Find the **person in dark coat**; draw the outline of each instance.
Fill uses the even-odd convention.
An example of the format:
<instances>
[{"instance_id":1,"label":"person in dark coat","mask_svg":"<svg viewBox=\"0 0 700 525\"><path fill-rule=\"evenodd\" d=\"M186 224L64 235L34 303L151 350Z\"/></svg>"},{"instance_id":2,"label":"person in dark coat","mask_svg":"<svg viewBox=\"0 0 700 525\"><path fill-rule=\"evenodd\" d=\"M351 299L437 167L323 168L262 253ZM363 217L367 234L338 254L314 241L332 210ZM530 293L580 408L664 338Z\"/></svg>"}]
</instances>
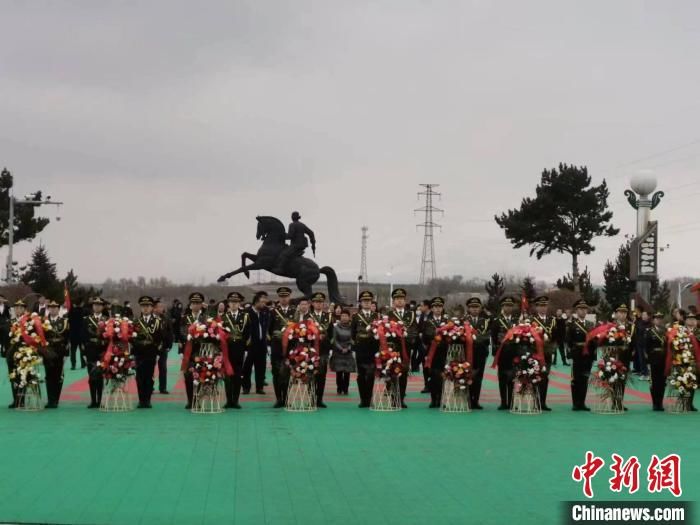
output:
<instances>
[{"instance_id":1,"label":"person in dark coat","mask_svg":"<svg viewBox=\"0 0 700 525\"><path fill-rule=\"evenodd\" d=\"M164 302L159 298L155 300L154 313L160 318L162 326L163 338L161 347L158 353L157 363L158 367L158 379L159 393L165 395L169 394L167 387L167 364L169 353L175 339L175 334L172 321L167 311L166 311Z\"/></svg>"},{"instance_id":2,"label":"person in dark coat","mask_svg":"<svg viewBox=\"0 0 700 525\"><path fill-rule=\"evenodd\" d=\"M69 329L68 320L64 317L59 315L59 305L56 301L50 300L47 306L47 314L45 319L50 325L52 329L46 331L47 346L42 355L45 371L45 377L47 397L47 403L45 408L54 409L58 407L61 392L63 383L63 372L64 360L68 353L67 348Z\"/></svg>"},{"instance_id":3,"label":"person in dark coat","mask_svg":"<svg viewBox=\"0 0 700 525\"><path fill-rule=\"evenodd\" d=\"M250 332L249 343L247 346L248 352L244 364L242 383L242 387L245 393L249 393L251 386L251 377L253 366L255 369L255 376L256 394L265 395L264 386L267 356L268 347L269 313L267 309L267 295L263 292L258 292L254 297L252 306L248 312L250 320Z\"/></svg>"},{"instance_id":4,"label":"person in dark coat","mask_svg":"<svg viewBox=\"0 0 700 525\"><path fill-rule=\"evenodd\" d=\"M91 300L92 314L84 318L82 325L83 329L82 346L84 350L87 363L88 375L88 381L90 392L91 402L88 408L93 409L99 408L102 396L104 384L104 380L102 374L99 369L98 364L103 357L106 350L106 341L101 336L104 324L108 320L103 314L104 301L98 297Z\"/></svg>"},{"instance_id":5,"label":"person in dark coat","mask_svg":"<svg viewBox=\"0 0 700 525\"><path fill-rule=\"evenodd\" d=\"M84 326L85 318L87 314L82 302L72 306L67 315L69 330L70 355L71 369L75 371L78 352L80 356L81 369L87 366L83 341Z\"/></svg>"}]
</instances>

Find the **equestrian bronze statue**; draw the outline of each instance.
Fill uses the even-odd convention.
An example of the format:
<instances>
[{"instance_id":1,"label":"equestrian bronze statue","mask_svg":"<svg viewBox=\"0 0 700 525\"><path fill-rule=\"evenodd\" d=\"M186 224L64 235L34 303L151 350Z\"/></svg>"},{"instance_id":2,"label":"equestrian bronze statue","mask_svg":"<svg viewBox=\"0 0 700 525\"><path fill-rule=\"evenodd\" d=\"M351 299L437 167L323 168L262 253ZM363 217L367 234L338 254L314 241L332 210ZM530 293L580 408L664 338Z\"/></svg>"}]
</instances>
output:
<instances>
[{"instance_id":1,"label":"equestrian bronze statue","mask_svg":"<svg viewBox=\"0 0 700 525\"><path fill-rule=\"evenodd\" d=\"M241 267L218 278L218 282L222 282L235 275L242 273L249 278L251 270L265 270L280 276L295 279L298 289L303 293L305 298L310 298L312 294L312 287L319 279L321 274L326 276L330 301L336 304L344 304L345 300L340 293L336 273L331 267L325 266L320 268L314 261L303 256L304 252L308 245L306 237L310 240L312 250L315 256L316 240L314 234L308 227L298 220L302 217L295 211L292 215L292 222L287 233L282 222L275 217L265 216L256 217L258 222L256 238L263 241L261 246L256 255L247 252L241 253ZM252 264L246 265L247 260L252 260ZM290 240L289 246L286 240Z\"/></svg>"}]
</instances>

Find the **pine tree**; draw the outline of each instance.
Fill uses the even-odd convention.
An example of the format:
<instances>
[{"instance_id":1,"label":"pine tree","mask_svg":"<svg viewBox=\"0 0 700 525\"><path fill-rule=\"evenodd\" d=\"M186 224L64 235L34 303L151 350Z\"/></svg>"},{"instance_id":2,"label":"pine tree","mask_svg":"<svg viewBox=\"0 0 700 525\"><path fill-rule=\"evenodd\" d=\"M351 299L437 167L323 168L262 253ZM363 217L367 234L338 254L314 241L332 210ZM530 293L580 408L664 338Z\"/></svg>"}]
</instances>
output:
<instances>
[{"instance_id":1,"label":"pine tree","mask_svg":"<svg viewBox=\"0 0 700 525\"><path fill-rule=\"evenodd\" d=\"M505 292L505 287L504 280L497 272L491 276L491 281L486 283L485 288L488 294L487 309L492 313L499 312L500 301Z\"/></svg>"},{"instance_id":2,"label":"pine tree","mask_svg":"<svg viewBox=\"0 0 700 525\"><path fill-rule=\"evenodd\" d=\"M520 288L521 290L521 295L524 295L528 302L528 304L532 305L537 294L534 284L531 277L528 276L524 278Z\"/></svg>"},{"instance_id":3,"label":"pine tree","mask_svg":"<svg viewBox=\"0 0 700 525\"><path fill-rule=\"evenodd\" d=\"M660 312L666 315L670 313L671 307L671 290L668 281L664 281L659 287L657 282L656 290L652 290L652 306L655 312Z\"/></svg>"},{"instance_id":4,"label":"pine tree","mask_svg":"<svg viewBox=\"0 0 700 525\"><path fill-rule=\"evenodd\" d=\"M630 256L631 242L629 240L620 246L617 257L614 261L608 260L605 265L603 274L604 278L604 292L607 303L614 309L621 304L629 304L630 298L635 289L635 282L629 278L630 272Z\"/></svg>"},{"instance_id":5,"label":"pine tree","mask_svg":"<svg viewBox=\"0 0 700 525\"><path fill-rule=\"evenodd\" d=\"M586 167L577 167L572 165L560 164L558 168L543 171L540 184L536 188L536 196L524 198L519 209L511 209L494 218L498 225L504 230L506 237L516 249L530 245L530 256L534 255L539 259L552 252L569 253L572 259L572 273L575 291L578 291L579 275L579 256L593 252L595 248L592 243L594 238L600 236L614 236L620 231L610 224L613 214L608 208L609 191L605 179L599 186L593 186Z\"/></svg>"},{"instance_id":6,"label":"pine tree","mask_svg":"<svg viewBox=\"0 0 700 525\"><path fill-rule=\"evenodd\" d=\"M33 251L31 260L26 271L22 274L20 278L23 283L29 286L35 292L54 299L58 299L62 294L62 286L57 277L56 269L56 265L52 263L46 249L43 245L40 245Z\"/></svg>"}]
</instances>

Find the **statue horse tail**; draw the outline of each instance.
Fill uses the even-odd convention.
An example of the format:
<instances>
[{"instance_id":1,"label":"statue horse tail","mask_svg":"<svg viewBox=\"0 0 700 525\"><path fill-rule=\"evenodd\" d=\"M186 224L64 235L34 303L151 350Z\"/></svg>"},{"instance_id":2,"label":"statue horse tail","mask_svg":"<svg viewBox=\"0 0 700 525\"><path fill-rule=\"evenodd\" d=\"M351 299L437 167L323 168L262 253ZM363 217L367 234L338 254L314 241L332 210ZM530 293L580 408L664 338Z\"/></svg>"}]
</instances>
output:
<instances>
[{"instance_id":1,"label":"statue horse tail","mask_svg":"<svg viewBox=\"0 0 700 525\"><path fill-rule=\"evenodd\" d=\"M329 296L330 301L336 305L341 304L345 304L345 298L340 294L337 275L331 267L325 266L319 269L320 273L326 276L327 283Z\"/></svg>"}]
</instances>

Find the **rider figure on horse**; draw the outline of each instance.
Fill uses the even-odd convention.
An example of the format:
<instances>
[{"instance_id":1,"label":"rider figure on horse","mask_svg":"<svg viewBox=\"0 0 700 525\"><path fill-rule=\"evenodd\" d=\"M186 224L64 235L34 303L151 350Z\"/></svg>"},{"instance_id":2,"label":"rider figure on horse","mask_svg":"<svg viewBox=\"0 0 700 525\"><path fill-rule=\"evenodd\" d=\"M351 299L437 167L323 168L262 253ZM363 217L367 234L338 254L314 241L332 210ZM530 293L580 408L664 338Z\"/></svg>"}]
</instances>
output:
<instances>
[{"instance_id":1,"label":"rider figure on horse","mask_svg":"<svg viewBox=\"0 0 700 525\"><path fill-rule=\"evenodd\" d=\"M309 244L306 237L308 236L314 256L316 245L315 236L313 231L300 221L301 215L296 211L291 214L292 221L289 225L286 238L291 242L280 254L275 266L271 271L276 274L284 274L288 261L293 257L301 257Z\"/></svg>"}]
</instances>

